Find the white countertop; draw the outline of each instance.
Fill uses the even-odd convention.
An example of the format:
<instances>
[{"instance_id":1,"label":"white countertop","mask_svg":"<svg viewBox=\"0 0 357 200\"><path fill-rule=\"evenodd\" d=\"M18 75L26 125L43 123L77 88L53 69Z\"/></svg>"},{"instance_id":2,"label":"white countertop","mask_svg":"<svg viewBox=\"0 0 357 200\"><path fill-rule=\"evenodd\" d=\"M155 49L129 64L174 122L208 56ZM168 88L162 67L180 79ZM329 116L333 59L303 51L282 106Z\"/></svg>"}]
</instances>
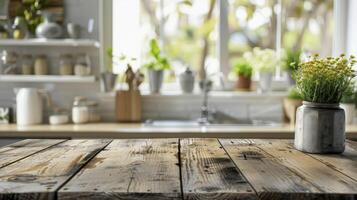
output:
<instances>
[{"instance_id":1,"label":"white countertop","mask_svg":"<svg viewBox=\"0 0 357 200\"><path fill-rule=\"evenodd\" d=\"M5 125L0 125L0 138L90 138L117 138L115 139L124 138L186 138L188 137L193 138L195 137L200 138L204 137L209 138L262 138L289 139L294 137L294 127L286 124L279 126L266 127L262 126L230 126L208 127L155 127L146 126L143 124L137 123L133 124L111 123L97 123L95 124L91 124L75 125L71 124L65 125L33 125L29 126ZM346 127L346 132L347 138L357 139L357 125Z\"/></svg>"}]
</instances>

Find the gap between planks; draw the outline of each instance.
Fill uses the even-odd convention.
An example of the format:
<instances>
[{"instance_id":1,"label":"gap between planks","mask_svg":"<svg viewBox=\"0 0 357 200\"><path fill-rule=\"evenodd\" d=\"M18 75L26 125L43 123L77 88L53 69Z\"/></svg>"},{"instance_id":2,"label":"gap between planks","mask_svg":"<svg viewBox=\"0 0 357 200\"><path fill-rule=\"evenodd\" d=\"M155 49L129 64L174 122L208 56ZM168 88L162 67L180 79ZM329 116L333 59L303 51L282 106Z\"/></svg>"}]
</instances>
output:
<instances>
[{"instance_id":1,"label":"gap between planks","mask_svg":"<svg viewBox=\"0 0 357 200\"><path fill-rule=\"evenodd\" d=\"M111 141L107 140L69 140L59 144L21 160L9 166L5 167L0 170L0 199L14 198L15 199L24 199L28 198L39 199L55 199L58 188L74 174L76 174L79 168L88 160L92 159L95 154L103 149Z\"/></svg>"},{"instance_id":2,"label":"gap between planks","mask_svg":"<svg viewBox=\"0 0 357 200\"><path fill-rule=\"evenodd\" d=\"M35 139L27 139L0 148L0 155L2 158L0 161L0 169L12 164L29 157L33 155L41 152L54 146L64 142L68 140L66 139L60 139L62 140L55 139L51 140Z\"/></svg>"}]
</instances>

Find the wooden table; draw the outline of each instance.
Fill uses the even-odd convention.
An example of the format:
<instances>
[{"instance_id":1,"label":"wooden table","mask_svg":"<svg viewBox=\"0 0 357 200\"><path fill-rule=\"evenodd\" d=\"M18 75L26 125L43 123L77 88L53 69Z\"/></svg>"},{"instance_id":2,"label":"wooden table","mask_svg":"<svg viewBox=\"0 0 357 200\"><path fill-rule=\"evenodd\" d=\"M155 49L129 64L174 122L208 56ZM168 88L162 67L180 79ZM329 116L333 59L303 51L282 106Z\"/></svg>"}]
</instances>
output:
<instances>
[{"instance_id":1,"label":"wooden table","mask_svg":"<svg viewBox=\"0 0 357 200\"><path fill-rule=\"evenodd\" d=\"M328 155L306 154L295 150L292 146L292 140L206 139L146 139L112 140L101 139L91 140L26 140L4 147L0 149L0 199L152 199L156 200L163 199L275 199L357 199L357 142L347 141L346 151L340 155Z\"/></svg>"}]
</instances>

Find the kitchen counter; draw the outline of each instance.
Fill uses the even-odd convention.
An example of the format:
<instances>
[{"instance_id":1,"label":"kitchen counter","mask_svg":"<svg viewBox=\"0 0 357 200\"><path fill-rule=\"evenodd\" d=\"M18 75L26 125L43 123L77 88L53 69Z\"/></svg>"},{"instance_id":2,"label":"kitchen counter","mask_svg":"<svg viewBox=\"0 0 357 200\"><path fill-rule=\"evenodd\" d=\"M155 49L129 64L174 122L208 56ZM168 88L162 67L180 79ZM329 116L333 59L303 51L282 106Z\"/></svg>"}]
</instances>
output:
<instances>
[{"instance_id":1,"label":"kitchen counter","mask_svg":"<svg viewBox=\"0 0 357 200\"><path fill-rule=\"evenodd\" d=\"M352 141L346 141L346 149L344 153L335 155L308 154L295 150L292 145L292 140L231 139L199 138L193 139L189 138L183 139L171 138L169 139L133 139L111 140L106 139L86 140L25 140L0 149L0 199L57 199L61 200L80 199L98 200L105 199L221 199L242 199L246 200L259 199L263 200L280 199L298 200L303 199L355 199L357 195L357 173L355 167L357 163L357 143Z\"/></svg>"},{"instance_id":2,"label":"kitchen counter","mask_svg":"<svg viewBox=\"0 0 357 200\"><path fill-rule=\"evenodd\" d=\"M84 138L90 139L101 138L122 139L135 138L208 138L206 137L214 138L218 137L223 138L233 138L282 139L290 139L294 137L294 127L287 124L284 124L280 126L256 126L241 126L235 127L231 126L211 127L178 127L174 128L160 127L151 127L138 123L130 124L108 123L100 123L96 124L91 124L75 125L71 124L65 125L44 125L22 126L18 126L14 124L10 125L0 125L0 138ZM348 139L357 139L357 125L346 127L346 134Z\"/></svg>"}]
</instances>

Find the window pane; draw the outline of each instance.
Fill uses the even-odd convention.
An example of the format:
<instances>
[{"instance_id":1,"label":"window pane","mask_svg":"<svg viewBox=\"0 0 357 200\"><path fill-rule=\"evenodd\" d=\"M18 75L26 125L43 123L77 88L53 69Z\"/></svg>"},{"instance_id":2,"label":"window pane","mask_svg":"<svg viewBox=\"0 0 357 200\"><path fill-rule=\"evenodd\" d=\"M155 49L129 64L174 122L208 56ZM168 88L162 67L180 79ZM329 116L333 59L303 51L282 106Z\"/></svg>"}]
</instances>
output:
<instances>
[{"instance_id":1,"label":"window pane","mask_svg":"<svg viewBox=\"0 0 357 200\"><path fill-rule=\"evenodd\" d=\"M332 50L333 18L333 0L326 0L322 1L318 0L307 0L303 1L293 0L283 0L283 8L282 31L283 35L282 42L282 47L288 49L299 49L308 54L314 53L318 53L325 57L332 54Z\"/></svg>"},{"instance_id":2,"label":"window pane","mask_svg":"<svg viewBox=\"0 0 357 200\"><path fill-rule=\"evenodd\" d=\"M189 1L175 0L142 0L142 15L141 22L142 32L145 36L143 38L143 43L148 45L148 41L152 38L158 38L163 46L164 52L172 62L174 68L177 71L184 66L189 66L196 70L203 65L209 65L210 71L215 72L219 71L218 63L216 57L217 26L216 5L216 0L193 0ZM144 60L149 60L147 47L144 47L143 56Z\"/></svg>"},{"instance_id":3,"label":"window pane","mask_svg":"<svg viewBox=\"0 0 357 200\"><path fill-rule=\"evenodd\" d=\"M229 0L229 14L228 18L229 22L229 30L230 34L229 43L229 55L230 65L234 64L235 60L240 57L241 57L244 52L252 50L253 47L268 48L275 49L276 43L276 37L277 27L276 14L274 13L274 9L276 4L276 0Z\"/></svg>"}]
</instances>

